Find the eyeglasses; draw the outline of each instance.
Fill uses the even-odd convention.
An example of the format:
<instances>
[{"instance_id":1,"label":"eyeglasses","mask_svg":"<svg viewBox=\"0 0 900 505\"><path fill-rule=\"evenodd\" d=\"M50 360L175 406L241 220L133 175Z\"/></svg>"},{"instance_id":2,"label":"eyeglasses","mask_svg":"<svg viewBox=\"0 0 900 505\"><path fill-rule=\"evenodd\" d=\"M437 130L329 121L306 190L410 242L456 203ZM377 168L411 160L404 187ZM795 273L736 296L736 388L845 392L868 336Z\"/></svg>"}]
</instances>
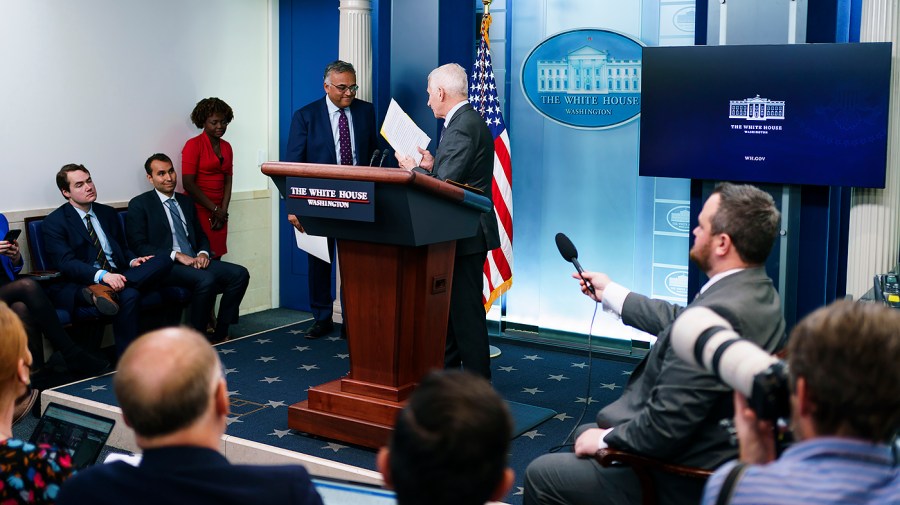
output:
<instances>
[{"instance_id":1,"label":"eyeglasses","mask_svg":"<svg viewBox=\"0 0 900 505\"><path fill-rule=\"evenodd\" d=\"M353 85L349 86L345 85L335 85L328 83L326 83L330 86L338 90L341 94L345 94L349 92L350 94L354 94L358 91L359 87L358 85Z\"/></svg>"}]
</instances>

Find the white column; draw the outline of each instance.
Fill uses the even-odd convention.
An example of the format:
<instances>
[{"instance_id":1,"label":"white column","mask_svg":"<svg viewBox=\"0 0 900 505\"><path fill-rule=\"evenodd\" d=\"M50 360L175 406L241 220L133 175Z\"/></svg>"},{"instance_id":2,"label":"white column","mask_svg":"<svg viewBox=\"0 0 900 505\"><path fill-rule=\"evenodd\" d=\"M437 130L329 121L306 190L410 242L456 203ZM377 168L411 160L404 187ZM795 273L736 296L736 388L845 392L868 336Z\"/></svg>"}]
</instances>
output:
<instances>
[{"instance_id":1,"label":"white column","mask_svg":"<svg viewBox=\"0 0 900 505\"><path fill-rule=\"evenodd\" d=\"M372 82L372 35L371 0L340 0L339 59L353 64L356 70L358 84L360 88L356 97L371 103L373 95Z\"/></svg>"},{"instance_id":2,"label":"white column","mask_svg":"<svg viewBox=\"0 0 900 505\"><path fill-rule=\"evenodd\" d=\"M900 177L900 115L896 114L900 96L900 65L898 61L898 51L900 19L900 0L868 0L863 3L861 33L860 37L862 42L893 42L892 65L888 136L888 159L885 189L853 189L851 200L847 281L847 293L857 298L865 293L872 285L873 275L887 271L896 264L900 247Z\"/></svg>"}]
</instances>

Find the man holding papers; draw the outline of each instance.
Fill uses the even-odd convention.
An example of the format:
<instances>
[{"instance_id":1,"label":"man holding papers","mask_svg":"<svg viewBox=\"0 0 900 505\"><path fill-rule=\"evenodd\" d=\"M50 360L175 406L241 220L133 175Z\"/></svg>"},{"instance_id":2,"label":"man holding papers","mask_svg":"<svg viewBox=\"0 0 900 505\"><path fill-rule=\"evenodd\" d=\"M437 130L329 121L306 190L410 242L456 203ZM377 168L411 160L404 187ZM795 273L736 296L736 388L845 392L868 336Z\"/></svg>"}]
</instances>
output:
<instances>
[{"instance_id":1,"label":"man holding papers","mask_svg":"<svg viewBox=\"0 0 900 505\"><path fill-rule=\"evenodd\" d=\"M349 63L338 60L326 66L324 77L324 90L326 95L296 111L292 120L287 147L287 162L297 162L348 165L368 165L377 144L374 107L371 103L356 99L357 86L355 68ZM332 312L333 302L331 276L331 264L311 255L308 259L309 293L311 310L315 319L314 324L307 330L306 337L312 339L324 336L333 331ZM294 214L289 214L288 219L299 231L304 232L302 225ZM334 258L334 239L328 238L328 250ZM342 330L342 337L346 334L345 326Z\"/></svg>"},{"instance_id":2,"label":"man holding papers","mask_svg":"<svg viewBox=\"0 0 900 505\"><path fill-rule=\"evenodd\" d=\"M467 78L465 70L459 64L446 64L432 71L428 77L428 104L437 119L444 118L444 124L434 157L426 150L419 148L422 159L418 167L431 172L442 180L450 180L476 188L490 199L494 152L493 138L482 117L467 101ZM453 276L445 358L446 368L462 368L490 379L491 374L485 309L482 304L483 268L488 251L500 246L496 217L493 210L481 216L481 226L475 236L457 241ZM408 156L397 154L400 167L408 170L416 167L416 162Z\"/></svg>"}]
</instances>

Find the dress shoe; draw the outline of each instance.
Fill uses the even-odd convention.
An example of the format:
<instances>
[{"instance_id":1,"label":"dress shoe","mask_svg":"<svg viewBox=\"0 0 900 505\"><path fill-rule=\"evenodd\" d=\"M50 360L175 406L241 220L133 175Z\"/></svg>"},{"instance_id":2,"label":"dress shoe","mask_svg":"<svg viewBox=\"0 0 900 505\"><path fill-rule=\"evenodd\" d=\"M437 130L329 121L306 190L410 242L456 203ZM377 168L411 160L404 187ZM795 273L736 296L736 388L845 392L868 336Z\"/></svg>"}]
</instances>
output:
<instances>
[{"instance_id":1,"label":"dress shoe","mask_svg":"<svg viewBox=\"0 0 900 505\"><path fill-rule=\"evenodd\" d=\"M82 295L86 302L96 307L101 314L111 316L117 314L119 307L115 300L116 296L115 291L110 287L100 284L94 284L82 289Z\"/></svg>"},{"instance_id":2,"label":"dress shoe","mask_svg":"<svg viewBox=\"0 0 900 505\"><path fill-rule=\"evenodd\" d=\"M40 395L40 391L33 389L30 395L15 403L13 415L13 425L15 425L25 418L32 409Z\"/></svg>"},{"instance_id":3,"label":"dress shoe","mask_svg":"<svg viewBox=\"0 0 900 505\"><path fill-rule=\"evenodd\" d=\"M304 338L311 339L316 339L324 336L329 334L333 331L334 327L332 321L316 321L307 331Z\"/></svg>"},{"instance_id":4,"label":"dress shoe","mask_svg":"<svg viewBox=\"0 0 900 505\"><path fill-rule=\"evenodd\" d=\"M68 370L76 374L81 374L95 376L112 371L110 363L106 360L95 356L80 348L76 347L71 351L63 356Z\"/></svg>"}]
</instances>

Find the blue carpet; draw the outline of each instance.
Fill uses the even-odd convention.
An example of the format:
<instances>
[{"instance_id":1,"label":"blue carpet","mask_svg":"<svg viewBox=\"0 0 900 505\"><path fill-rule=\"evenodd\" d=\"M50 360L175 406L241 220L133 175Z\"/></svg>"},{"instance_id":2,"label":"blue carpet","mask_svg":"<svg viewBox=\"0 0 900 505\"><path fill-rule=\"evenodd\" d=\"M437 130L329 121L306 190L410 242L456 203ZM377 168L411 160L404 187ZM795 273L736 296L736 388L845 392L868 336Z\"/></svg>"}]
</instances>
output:
<instances>
[{"instance_id":1,"label":"blue carpet","mask_svg":"<svg viewBox=\"0 0 900 505\"><path fill-rule=\"evenodd\" d=\"M291 430L287 426L287 406L306 399L308 387L339 378L350 371L346 341L334 336L313 340L303 338L303 330L309 323L298 323L216 346L228 380L232 414L228 421L227 434L375 471L374 450L328 441ZM584 354L553 348L534 347L503 339L493 339L492 343L502 350L501 356L492 360L494 387L507 401L514 416L519 434L511 443L510 464L516 472L516 484L506 502L521 504L521 487L525 468L530 461L562 442L582 414L582 423L592 421L599 409L617 398L634 366L632 362L593 359L592 392L587 394L588 363ZM112 389L111 375L84 381L59 388L61 392L108 404L117 405Z\"/></svg>"}]
</instances>

